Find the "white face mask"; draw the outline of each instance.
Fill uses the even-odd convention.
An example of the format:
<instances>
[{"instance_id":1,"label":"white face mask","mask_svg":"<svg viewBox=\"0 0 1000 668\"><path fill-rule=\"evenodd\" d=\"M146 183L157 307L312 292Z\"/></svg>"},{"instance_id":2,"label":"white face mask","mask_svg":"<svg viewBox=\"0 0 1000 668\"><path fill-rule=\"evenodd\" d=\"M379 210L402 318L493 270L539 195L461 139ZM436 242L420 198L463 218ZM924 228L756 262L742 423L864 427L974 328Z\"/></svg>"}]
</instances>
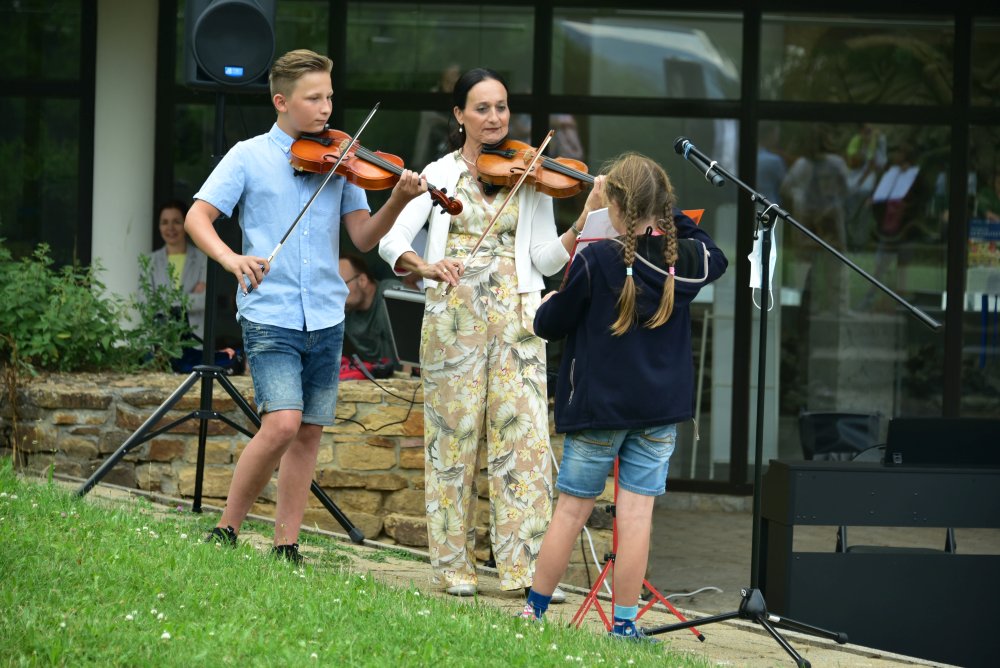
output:
<instances>
[{"instance_id":1,"label":"white face mask","mask_svg":"<svg viewBox=\"0 0 1000 668\"><path fill-rule=\"evenodd\" d=\"M757 300L753 291L759 291L762 286L761 268L762 264L762 239L763 233L760 233L754 242L752 252L747 256L751 264L751 272L749 285L752 289L752 296L755 305L759 310L761 307ZM774 238L774 227L771 232L772 236L768 263L769 303L768 310L774 307L773 295L773 279L777 256L777 244Z\"/></svg>"}]
</instances>

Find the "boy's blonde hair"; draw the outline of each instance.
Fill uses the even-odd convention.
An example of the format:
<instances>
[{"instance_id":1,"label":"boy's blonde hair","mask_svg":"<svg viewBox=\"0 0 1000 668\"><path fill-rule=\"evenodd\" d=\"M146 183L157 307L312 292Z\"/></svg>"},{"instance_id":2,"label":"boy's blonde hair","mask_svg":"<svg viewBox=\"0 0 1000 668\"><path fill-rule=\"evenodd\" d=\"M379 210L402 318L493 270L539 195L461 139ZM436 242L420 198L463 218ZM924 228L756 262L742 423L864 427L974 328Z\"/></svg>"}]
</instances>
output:
<instances>
[{"instance_id":1,"label":"boy's blonde hair","mask_svg":"<svg viewBox=\"0 0 1000 668\"><path fill-rule=\"evenodd\" d=\"M331 73L333 64L332 60L325 56L306 49L301 49L288 52L276 59L271 68L269 76L270 93L272 97L279 93L287 97L291 95L295 85L300 78L311 72L322 72Z\"/></svg>"},{"instance_id":2,"label":"boy's blonde hair","mask_svg":"<svg viewBox=\"0 0 1000 668\"><path fill-rule=\"evenodd\" d=\"M664 250L664 263L670 268L658 309L643 326L653 329L667 322L672 313L674 302L674 267L678 254L677 231L673 216L675 196L671 182L661 166L647 157L637 153L626 153L606 165L605 197L616 204L621 212L625 226L623 257L626 268L631 270L635 257L637 226L639 221L651 218L665 237ZM618 317L611 327L613 335L621 336L630 330L636 323L636 286L630 270L628 271L617 303Z\"/></svg>"}]
</instances>

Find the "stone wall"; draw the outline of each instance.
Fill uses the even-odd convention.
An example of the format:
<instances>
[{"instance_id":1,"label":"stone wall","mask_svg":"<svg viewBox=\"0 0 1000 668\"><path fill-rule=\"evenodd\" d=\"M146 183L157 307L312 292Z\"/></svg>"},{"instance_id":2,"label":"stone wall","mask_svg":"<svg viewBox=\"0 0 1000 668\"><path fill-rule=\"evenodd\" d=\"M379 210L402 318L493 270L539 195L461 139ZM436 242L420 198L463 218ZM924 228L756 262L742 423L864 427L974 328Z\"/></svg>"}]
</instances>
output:
<instances>
[{"instance_id":1,"label":"stone wall","mask_svg":"<svg viewBox=\"0 0 1000 668\"><path fill-rule=\"evenodd\" d=\"M423 410L422 393L418 379L396 378L381 382L394 397L366 380L341 382L336 425L324 429L314 480L367 538L419 548L427 548L424 495ZM175 391L188 377L169 374L119 375L62 374L37 377L18 395L19 437L16 444L19 464L34 472L48 471L88 479ZM196 416L133 448L103 477L102 482L189 499L194 495L200 420ZM205 504L223 506L234 464L249 438L219 419L208 419L202 499ZM614 490L611 478L589 524L599 559L611 549L610 515L604 510ZM213 382L212 410L253 432L253 425L217 380ZM487 530L489 514L486 477L480 472L477 514L477 558L485 561L489 551ZM200 409L201 381L196 382L148 434ZM344 533L344 529L314 496L310 496L304 524ZM12 455L10 405L0 403L1 456ZM251 512L273 518L276 478L266 487ZM589 582L577 548L565 581L583 586ZM247 375L228 378L238 393L253 405L253 387ZM561 452L562 436L551 435L557 459ZM598 571L590 564L591 580Z\"/></svg>"}]
</instances>

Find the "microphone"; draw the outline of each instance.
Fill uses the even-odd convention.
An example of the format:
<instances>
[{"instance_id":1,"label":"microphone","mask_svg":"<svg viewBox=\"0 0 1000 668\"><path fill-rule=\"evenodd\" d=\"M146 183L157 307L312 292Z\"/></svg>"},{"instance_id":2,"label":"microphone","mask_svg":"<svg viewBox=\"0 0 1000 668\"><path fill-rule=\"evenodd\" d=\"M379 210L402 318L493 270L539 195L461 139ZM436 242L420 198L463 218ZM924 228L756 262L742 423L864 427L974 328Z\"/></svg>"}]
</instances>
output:
<instances>
[{"instance_id":1,"label":"microphone","mask_svg":"<svg viewBox=\"0 0 1000 668\"><path fill-rule=\"evenodd\" d=\"M674 146L674 150L686 160L696 167L713 186L720 187L724 185L725 180L718 172L715 167L717 163L713 160L709 163L708 159L685 137L678 137L675 141Z\"/></svg>"}]
</instances>

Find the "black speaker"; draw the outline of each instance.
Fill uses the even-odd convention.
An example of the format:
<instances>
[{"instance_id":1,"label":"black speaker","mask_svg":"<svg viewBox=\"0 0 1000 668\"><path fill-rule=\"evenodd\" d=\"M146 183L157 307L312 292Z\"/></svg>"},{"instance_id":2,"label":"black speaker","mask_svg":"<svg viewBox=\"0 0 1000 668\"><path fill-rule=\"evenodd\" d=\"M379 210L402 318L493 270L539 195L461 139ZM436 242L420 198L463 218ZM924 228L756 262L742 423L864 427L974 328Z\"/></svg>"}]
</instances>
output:
<instances>
[{"instance_id":1,"label":"black speaker","mask_svg":"<svg viewBox=\"0 0 1000 668\"><path fill-rule=\"evenodd\" d=\"M240 93L258 93L268 91L268 74L274 57L276 0L187 0L185 15L185 83L194 89Z\"/></svg>"}]
</instances>

